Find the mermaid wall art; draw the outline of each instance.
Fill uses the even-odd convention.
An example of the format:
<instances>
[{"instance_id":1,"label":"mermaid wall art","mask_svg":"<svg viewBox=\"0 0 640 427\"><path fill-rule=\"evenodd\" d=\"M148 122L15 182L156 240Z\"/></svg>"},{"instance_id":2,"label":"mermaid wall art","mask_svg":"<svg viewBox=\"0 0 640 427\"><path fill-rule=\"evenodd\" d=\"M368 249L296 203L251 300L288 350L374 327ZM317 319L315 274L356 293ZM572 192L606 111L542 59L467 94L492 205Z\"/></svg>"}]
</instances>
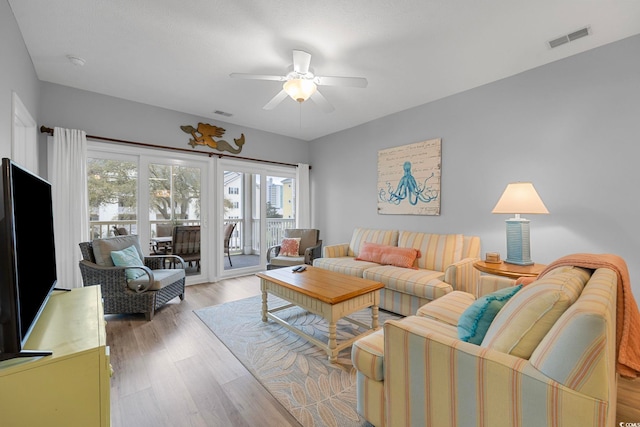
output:
<instances>
[{"instance_id":1,"label":"mermaid wall art","mask_svg":"<svg viewBox=\"0 0 640 427\"><path fill-rule=\"evenodd\" d=\"M433 139L425 141L378 151L378 213L385 214L440 215L441 144L441 139Z\"/></svg>"}]
</instances>

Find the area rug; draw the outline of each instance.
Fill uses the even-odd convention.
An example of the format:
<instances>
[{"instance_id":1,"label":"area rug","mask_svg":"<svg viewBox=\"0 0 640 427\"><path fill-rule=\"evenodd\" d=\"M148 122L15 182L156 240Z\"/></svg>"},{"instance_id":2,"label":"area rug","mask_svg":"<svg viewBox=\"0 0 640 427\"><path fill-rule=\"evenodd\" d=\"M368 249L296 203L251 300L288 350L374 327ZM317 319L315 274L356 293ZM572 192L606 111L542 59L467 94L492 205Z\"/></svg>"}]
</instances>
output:
<instances>
[{"instance_id":1,"label":"area rug","mask_svg":"<svg viewBox=\"0 0 640 427\"><path fill-rule=\"evenodd\" d=\"M261 322L261 295L198 310L196 314L273 396L305 427L319 426L360 427L371 425L356 413L356 371L351 362L351 347L340 352L337 363L329 363L325 352L274 321ZM324 341L328 335L328 324L322 318L297 307L278 312L279 317L301 329L307 333ZM338 342L360 333L357 327L348 321L342 320L337 325ZM370 309L366 309L349 316L365 323L370 323ZM269 294L269 308L285 305L285 301ZM397 316L380 310L379 315L380 324Z\"/></svg>"}]
</instances>

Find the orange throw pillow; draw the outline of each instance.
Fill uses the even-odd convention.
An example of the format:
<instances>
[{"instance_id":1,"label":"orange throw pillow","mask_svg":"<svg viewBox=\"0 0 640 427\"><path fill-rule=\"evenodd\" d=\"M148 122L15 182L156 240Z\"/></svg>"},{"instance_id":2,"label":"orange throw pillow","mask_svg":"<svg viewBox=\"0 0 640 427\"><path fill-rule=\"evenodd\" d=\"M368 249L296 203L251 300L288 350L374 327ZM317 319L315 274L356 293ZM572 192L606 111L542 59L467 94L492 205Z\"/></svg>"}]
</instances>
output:
<instances>
[{"instance_id":1,"label":"orange throw pillow","mask_svg":"<svg viewBox=\"0 0 640 427\"><path fill-rule=\"evenodd\" d=\"M383 252L380 263L386 265L391 265L399 267L410 268L417 268L413 266L415 261L418 256L419 250L412 248L407 248L391 247L388 251Z\"/></svg>"},{"instance_id":2,"label":"orange throw pillow","mask_svg":"<svg viewBox=\"0 0 640 427\"><path fill-rule=\"evenodd\" d=\"M416 259L419 255L419 250L412 248L401 248L394 246L377 244L375 243L363 242L360 247L360 251L356 260L369 261L384 265L392 265L407 268L414 268L413 265Z\"/></svg>"},{"instance_id":3,"label":"orange throw pillow","mask_svg":"<svg viewBox=\"0 0 640 427\"><path fill-rule=\"evenodd\" d=\"M382 253L384 249L390 247L390 246L373 243L367 242L363 242L360 247L358 257L356 257L356 260L368 261L370 262L381 263L381 259Z\"/></svg>"},{"instance_id":4,"label":"orange throw pillow","mask_svg":"<svg viewBox=\"0 0 640 427\"><path fill-rule=\"evenodd\" d=\"M299 257L299 245L302 238L283 238L280 249L279 256L295 257Z\"/></svg>"}]
</instances>

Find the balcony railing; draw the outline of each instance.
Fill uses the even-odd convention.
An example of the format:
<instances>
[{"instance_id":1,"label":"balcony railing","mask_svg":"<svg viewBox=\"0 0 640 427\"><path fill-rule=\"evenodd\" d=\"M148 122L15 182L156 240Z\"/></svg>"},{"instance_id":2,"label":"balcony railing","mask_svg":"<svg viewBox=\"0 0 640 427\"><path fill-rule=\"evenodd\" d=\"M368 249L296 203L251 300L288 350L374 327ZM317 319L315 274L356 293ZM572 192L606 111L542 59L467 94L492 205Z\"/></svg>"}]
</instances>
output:
<instances>
[{"instance_id":1,"label":"balcony railing","mask_svg":"<svg viewBox=\"0 0 640 427\"><path fill-rule=\"evenodd\" d=\"M253 254L259 254L260 248L260 235L259 231L260 221L256 219L251 220L251 223L249 239L245 239L245 221L242 219L230 219L223 221L226 223L235 223L236 225L230 241L230 248L231 254L242 254L245 246L242 242L249 241ZM124 228L128 234L138 234L137 229L137 221L133 220L125 220L117 221L90 221L90 235L92 239L110 237L114 235L114 227L119 228ZM288 228L295 228L295 219L268 218L266 222L267 224L266 237L266 248L279 244L284 236L284 230ZM151 221L151 236L156 237L156 224L166 224L167 221L157 220L159 221ZM199 225L201 220L185 220L179 222L184 225Z\"/></svg>"}]
</instances>

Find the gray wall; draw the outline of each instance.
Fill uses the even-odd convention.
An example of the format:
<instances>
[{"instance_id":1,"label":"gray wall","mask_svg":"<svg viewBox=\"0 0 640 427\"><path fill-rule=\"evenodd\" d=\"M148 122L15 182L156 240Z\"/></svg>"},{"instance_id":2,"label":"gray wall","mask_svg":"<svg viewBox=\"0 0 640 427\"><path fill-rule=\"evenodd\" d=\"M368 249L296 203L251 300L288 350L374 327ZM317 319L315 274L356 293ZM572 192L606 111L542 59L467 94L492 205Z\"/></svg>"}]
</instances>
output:
<instances>
[{"instance_id":1,"label":"gray wall","mask_svg":"<svg viewBox=\"0 0 640 427\"><path fill-rule=\"evenodd\" d=\"M17 94L34 119L38 122L39 112L39 94L40 84L11 9L6 0L0 0L0 55L2 59L0 63L0 157L11 157L12 117L12 91Z\"/></svg>"},{"instance_id":2,"label":"gray wall","mask_svg":"<svg viewBox=\"0 0 640 427\"><path fill-rule=\"evenodd\" d=\"M311 147L314 190L314 224L321 229L325 245L347 242L356 226L479 235L484 251L497 251L506 258L505 215L494 215L491 211L508 182L532 181L549 210L549 215L524 215L531 220L531 251L534 262L548 263L563 255L576 252L615 253L625 258L630 270L636 299L640 299L640 234L636 223L640 212L637 169L640 152L640 35L630 38L490 84L396 114L313 141ZM431 139L442 138L441 216L377 215L377 150Z\"/></svg>"},{"instance_id":3,"label":"gray wall","mask_svg":"<svg viewBox=\"0 0 640 427\"><path fill-rule=\"evenodd\" d=\"M42 83L41 118L42 124L52 128L56 126L84 130L89 135L188 149L193 149L188 143L191 136L180 129L180 125L191 125L196 127L200 121L224 128L226 132L222 138L233 145L233 139L244 133L246 142L239 156L289 163L309 163L309 143L297 139L230 124L210 118L196 116L86 91L50 83ZM196 146L195 150L216 153L220 152L203 146Z\"/></svg>"},{"instance_id":4,"label":"gray wall","mask_svg":"<svg viewBox=\"0 0 640 427\"><path fill-rule=\"evenodd\" d=\"M281 136L53 84L39 82L8 3L0 0L0 47L3 59L0 69L0 156L11 156L11 91L16 91L38 124L85 129L89 134L187 148L188 137L178 126L203 121L225 127L227 141L244 132L247 140L242 156L294 163L310 162L314 224L321 229L325 245L348 241L354 226L476 234L482 238L483 250L505 252L504 216L489 213L508 182L532 180L550 211L550 215L531 215L532 258L544 264L572 252L617 253L625 258L630 268L636 299L640 298L640 269L637 258L640 247L640 236L633 221L640 210L635 169L640 152L640 35L488 85L409 110L307 143ZM377 150L438 137L442 138L442 203L440 216L390 216L376 214Z\"/></svg>"}]
</instances>

